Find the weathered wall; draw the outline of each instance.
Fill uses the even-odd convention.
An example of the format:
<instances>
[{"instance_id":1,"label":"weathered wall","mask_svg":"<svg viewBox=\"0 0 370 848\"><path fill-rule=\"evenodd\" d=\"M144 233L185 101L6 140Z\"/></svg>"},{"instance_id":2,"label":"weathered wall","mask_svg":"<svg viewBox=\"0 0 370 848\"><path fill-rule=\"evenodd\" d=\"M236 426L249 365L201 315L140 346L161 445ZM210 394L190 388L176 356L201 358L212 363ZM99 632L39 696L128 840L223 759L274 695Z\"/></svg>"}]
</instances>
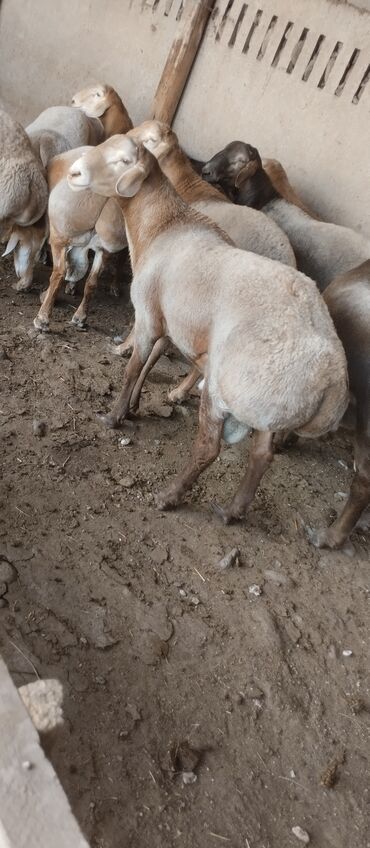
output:
<instances>
[{"instance_id":1,"label":"weathered wall","mask_svg":"<svg viewBox=\"0 0 370 848\"><path fill-rule=\"evenodd\" d=\"M257 144L264 155L278 157L306 198L325 218L349 224L370 233L370 208L367 195L370 170L369 120L370 88L370 0L308 0L219 0L174 123L185 148L195 156L207 158L235 137ZM68 101L75 90L97 80L111 82L122 95L135 123L148 116L151 101L184 4L178 0L79 0L78 4L70 0L3 0L0 13L0 95L11 112L25 124L47 105Z\"/></svg>"},{"instance_id":2,"label":"weathered wall","mask_svg":"<svg viewBox=\"0 0 370 848\"><path fill-rule=\"evenodd\" d=\"M176 16L181 0L164 0L147 2L141 0L36 0L3 0L0 13L0 97L15 117L26 125L46 106L68 102L77 90L95 82L109 82L119 91L133 119L138 122L147 116L153 95L176 30ZM167 7L172 14L165 14Z\"/></svg>"}]
</instances>

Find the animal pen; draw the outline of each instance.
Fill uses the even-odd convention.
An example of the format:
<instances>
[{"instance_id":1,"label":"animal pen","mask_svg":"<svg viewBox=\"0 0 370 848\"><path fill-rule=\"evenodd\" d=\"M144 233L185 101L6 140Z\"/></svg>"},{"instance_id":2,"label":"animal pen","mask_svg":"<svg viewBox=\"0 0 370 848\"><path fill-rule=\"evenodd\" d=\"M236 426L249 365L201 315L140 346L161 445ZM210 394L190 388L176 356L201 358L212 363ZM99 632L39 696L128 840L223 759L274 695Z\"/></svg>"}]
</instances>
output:
<instances>
[{"instance_id":1,"label":"animal pen","mask_svg":"<svg viewBox=\"0 0 370 848\"><path fill-rule=\"evenodd\" d=\"M10 294L8 269L0 338L4 376L4 454L9 451L0 508L12 505L12 519L0 527L0 588L9 582L9 597L0 608L0 649L10 673L0 659L0 848L156 848L229 846L233 848L292 848L300 842L323 848L370 848L368 745L370 707L368 630L369 540L360 535L353 560L341 552L318 552L307 547L303 526L327 519L334 494L339 506L350 483L351 444L330 440L277 459L280 494L269 482L247 529L216 528L208 512L147 516L153 506L154 469L163 477L162 458L167 451L177 467L176 434L183 453L190 451L182 429L193 427L194 404L173 413L162 396L155 395L162 375L167 385L186 372L165 358L152 392L147 430L100 436L88 406L120 386L119 362L111 367L106 339L122 329L116 305L106 305L95 330L79 337L59 328L53 343L29 337L27 302ZM152 117L172 125L187 155L204 162L234 139L244 140L283 164L294 187L322 220L350 227L369 238L370 0L106 0L58 0L2 0L0 7L0 97L5 109L24 126L50 105L69 104L74 92L98 80L111 84L121 96L135 126ZM62 679L66 725L57 732L47 761L34 728L15 688L32 681L36 677ZM210 479L229 487L229 474L240 458L232 445ZM47 449L30 435L31 420L41 408L50 421ZM16 390L12 388L18 357L23 357ZM271 509L276 515L272 528L264 515ZM216 569L231 549L235 556ZM137 448L141 437L146 464ZM326 511L317 505L324 492Z\"/></svg>"}]
</instances>

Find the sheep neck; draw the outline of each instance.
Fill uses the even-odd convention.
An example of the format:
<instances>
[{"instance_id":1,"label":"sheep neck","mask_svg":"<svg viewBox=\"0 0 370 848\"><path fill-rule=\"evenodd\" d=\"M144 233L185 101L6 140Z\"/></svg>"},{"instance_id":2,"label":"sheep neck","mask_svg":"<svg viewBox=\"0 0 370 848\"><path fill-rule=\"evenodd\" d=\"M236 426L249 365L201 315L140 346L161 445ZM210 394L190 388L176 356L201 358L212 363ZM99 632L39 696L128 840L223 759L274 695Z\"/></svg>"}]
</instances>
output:
<instances>
[{"instance_id":1,"label":"sheep neck","mask_svg":"<svg viewBox=\"0 0 370 848\"><path fill-rule=\"evenodd\" d=\"M128 241L133 272L137 270L138 265L153 242L160 234L188 221L197 218L197 213L193 212L181 199L171 185L169 181L162 172L157 162L153 161L151 170L137 194L131 198L117 197L125 218L125 224Z\"/></svg>"},{"instance_id":2,"label":"sheep neck","mask_svg":"<svg viewBox=\"0 0 370 848\"><path fill-rule=\"evenodd\" d=\"M180 196L187 202L192 204L198 201L206 201L217 200L225 203L229 200L217 189L213 186L209 184L199 176L193 168L186 154L182 151L180 147L176 146L160 161L160 166Z\"/></svg>"},{"instance_id":3,"label":"sheep neck","mask_svg":"<svg viewBox=\"0 0 370 848\"><path fill-rule=\"evenodd\" d=\"M238 188L229 189L229 196L232 196L233 201L237 204L251 207L260 210L269 202L276 199L281 199L281 195L276 190L266 172L261 167L253 176L249 178Z\"/></svg>"},{"instance_id":4,"label":"sheep neck","mask_svg":"<svg viewBox=\"0 0 370 848\"><path fill-rule=\"evenodd\" d=\"M103 125L105 138L108 138L116 134L127 133L133 126L130 118L120 98L118 96L112 100L112 101L108 108L100 119Z\"/></svg>"}]
</instances>

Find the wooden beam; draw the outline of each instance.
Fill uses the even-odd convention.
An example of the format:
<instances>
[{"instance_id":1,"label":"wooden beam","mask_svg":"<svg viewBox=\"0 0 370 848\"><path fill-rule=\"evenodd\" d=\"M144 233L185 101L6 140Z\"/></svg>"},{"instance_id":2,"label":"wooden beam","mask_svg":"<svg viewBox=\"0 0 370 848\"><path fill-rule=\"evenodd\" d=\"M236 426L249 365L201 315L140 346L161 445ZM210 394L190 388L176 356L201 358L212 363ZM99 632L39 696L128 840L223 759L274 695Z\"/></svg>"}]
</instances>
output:
<instances>
[{"instance_id":1,"label":"wooden beam","mask_svg":"<svg viewBox=\"0 0 370 848\"><path fill-rule=\"evenodd\" d=\"M166 123L171 124L177 109L188 78L210 15L214 5L215 0L185 0L185 6L181 21L175 38L173 42L154 97L153 106L151 117Z\"/></svg>"},{"instance_id":2,"label":"wooden beam","mask_svg":"<svg viewBox=\"0 0 370 848\"><path fill-rule=\"evenodd\" d=\"M50 762L46 758L40 745L38 734L11 679L4 662L0 658L0 848L89 848L72 813L67 799Z\"/></svg>"}]
</instances>

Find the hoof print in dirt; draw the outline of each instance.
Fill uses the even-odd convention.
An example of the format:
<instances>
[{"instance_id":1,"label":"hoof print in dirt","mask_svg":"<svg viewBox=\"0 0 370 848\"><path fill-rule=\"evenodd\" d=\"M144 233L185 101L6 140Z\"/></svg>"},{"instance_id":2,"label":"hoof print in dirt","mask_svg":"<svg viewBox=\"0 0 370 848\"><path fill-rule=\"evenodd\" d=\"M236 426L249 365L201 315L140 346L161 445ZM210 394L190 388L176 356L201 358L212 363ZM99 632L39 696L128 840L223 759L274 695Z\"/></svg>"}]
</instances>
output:
<instances>
[{"instance_id":1,"label":"hoof print in dirt","mask_svg":"<svg viewBox=\"0 0 370 848\"><path fill-rule=\"evenodd\" d=\"M196 768L201 764L205 752L201 750L192 747L187 740L171 745L169 752L169 763L168 770L172 777L181 776L182 780L185 785L190 785L195 783L197 780Z\"/></svg>"},{"instance_id":2,"label":"hoof print in dirt","mask_svg":"<svg viewBox=\"0 0 370 848\"><path fill-rule=\"evenodd\" d=\"M41 438L45 436L47 431L47 424L46 422L42 420L34 419L32 423L32 429L33 435L39 438Z\"/></svg>"}]
</instances>

